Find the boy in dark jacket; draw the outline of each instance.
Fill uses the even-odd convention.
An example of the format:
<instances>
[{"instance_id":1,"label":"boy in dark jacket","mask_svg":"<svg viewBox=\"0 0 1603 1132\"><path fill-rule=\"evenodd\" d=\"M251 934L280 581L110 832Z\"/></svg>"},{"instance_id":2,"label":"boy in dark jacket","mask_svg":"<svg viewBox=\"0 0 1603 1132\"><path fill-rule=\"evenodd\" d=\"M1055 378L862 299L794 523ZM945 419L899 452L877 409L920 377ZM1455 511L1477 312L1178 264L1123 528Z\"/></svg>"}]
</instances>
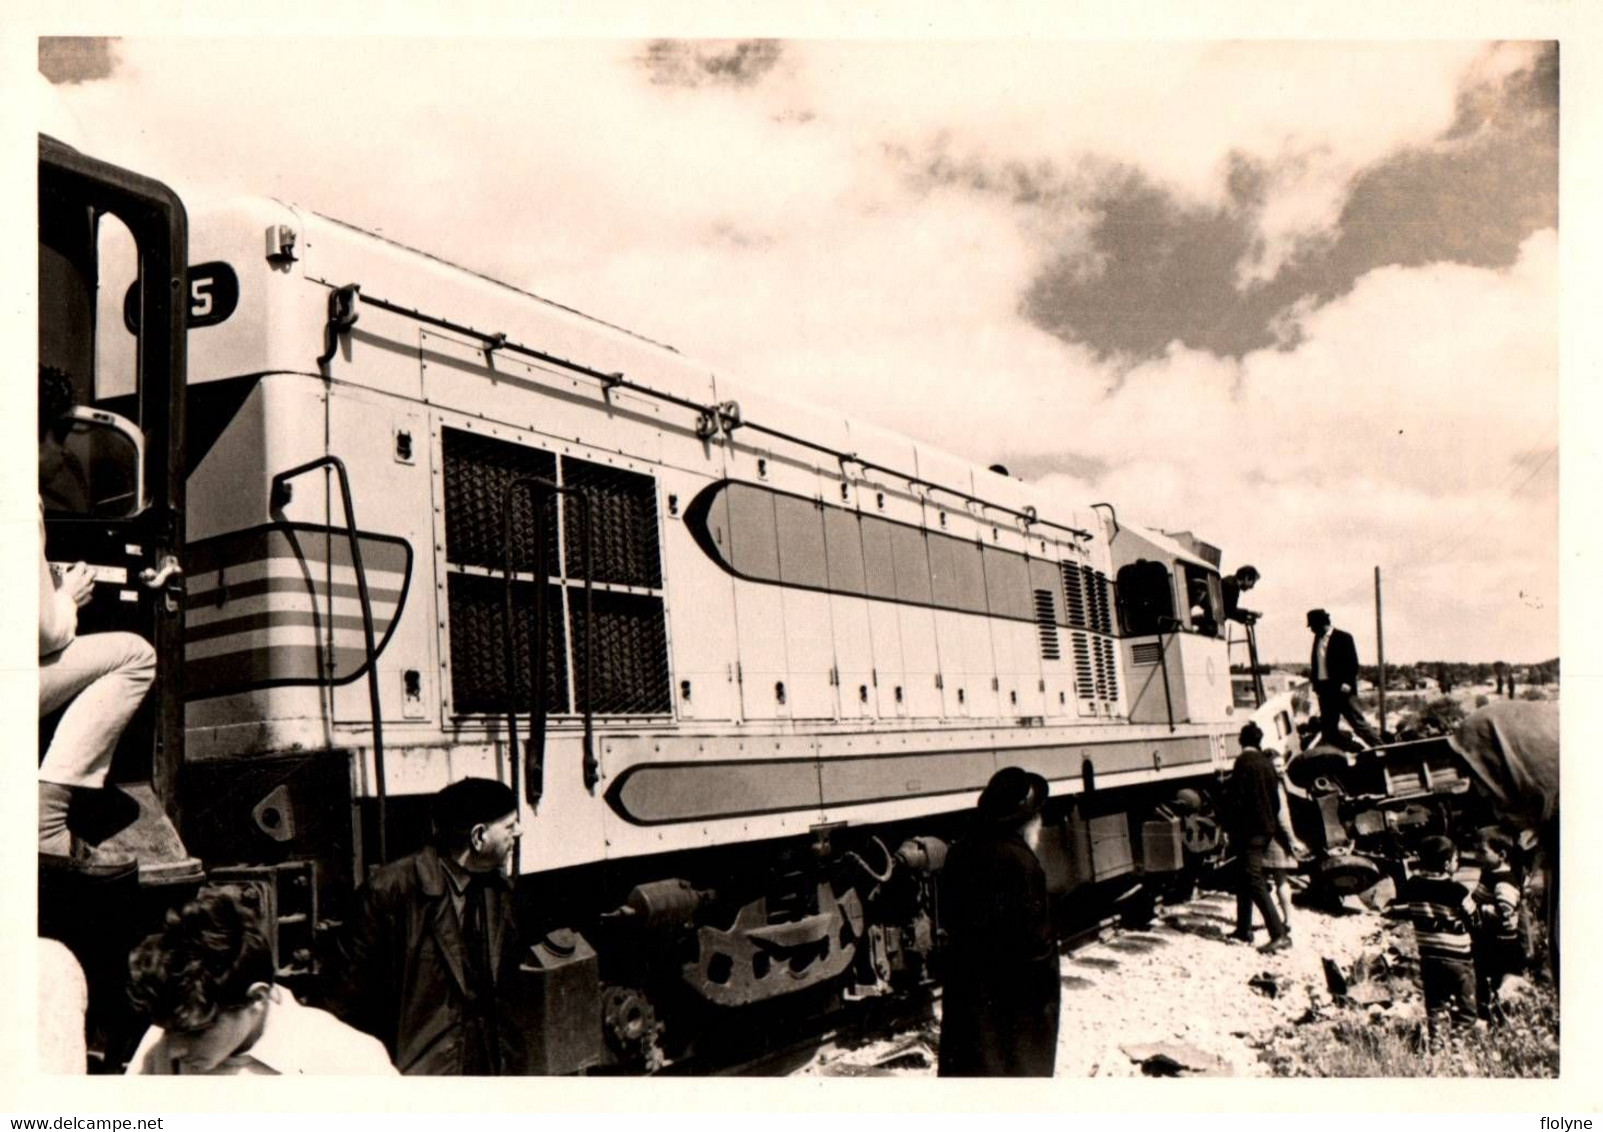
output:
<instances>
[{"instance_id":1,"label":"boy in dark jacket","mask_svg":"<svg viewBox=\"0 0 1603 1132\"><path fill-rule=\"evenodd\" d=\"M1439 1015L1447 1013L1454 1022L1474 1022L1477 1014L1476 982L1472 938L1476 909L1469 889L1453 876L1458 860L1457 849L1447 837L1434 836L1424 839L1419 852L1419 868L1400 885L1397 897L1386 914L1412 923L1417 944L1424 998L1432 1034L1436 1033Z\"/></svg>"}]
</instances>

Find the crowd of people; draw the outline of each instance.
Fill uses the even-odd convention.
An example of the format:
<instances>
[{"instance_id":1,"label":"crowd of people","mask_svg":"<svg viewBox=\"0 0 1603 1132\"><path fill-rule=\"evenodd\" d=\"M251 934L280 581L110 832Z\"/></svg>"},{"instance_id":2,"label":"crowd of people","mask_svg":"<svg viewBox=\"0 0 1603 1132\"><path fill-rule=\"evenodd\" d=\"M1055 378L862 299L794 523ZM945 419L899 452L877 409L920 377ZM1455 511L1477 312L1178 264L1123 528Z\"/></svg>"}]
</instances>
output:
<instances>
[{"instance_id":1,"label":"crowd of people","mask_svg":"<svg viewBox=\"0 0 1603 1132\"><path fill-rule=\"evenodd\" d=\"M206 888L181 908L168 913L163 929L142 941L128 957L126 995L137 1016L149 1025L127 1062L129 1075L503 1075L523 1071L522 1029L503 1001L521 955L506 866L520 832L517 799L505 783L464 777L433 797L433 843L378 870L358 894L358 913L342 941L340 963L324 1010L304 1003L276 980L272 945L253 911L229 885ZM41 938L41 1058L47 1070L82 1073L87 1065L83 1022L88 1001L82 971L68 947Z\"/></svg>"}]
</instances>

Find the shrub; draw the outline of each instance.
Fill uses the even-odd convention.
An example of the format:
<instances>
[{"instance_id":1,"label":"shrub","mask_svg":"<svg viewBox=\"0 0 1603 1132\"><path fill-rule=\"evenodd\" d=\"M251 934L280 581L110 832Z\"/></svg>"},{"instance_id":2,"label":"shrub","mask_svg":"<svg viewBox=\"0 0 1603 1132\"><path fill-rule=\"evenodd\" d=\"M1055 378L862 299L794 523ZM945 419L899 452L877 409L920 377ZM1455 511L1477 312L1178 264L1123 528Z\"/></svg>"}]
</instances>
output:
<instances>
[{"instance_id":1,"label":"shrub","mask_svg":"<svg viewBox=\"0 0 1603 1132\"><path fill-rule=\"evenodd\" d=\"M1545 692L1534 688L1528 688L1519 694L1520 699L1528 701L1545 701L1548 697Z\"/></svg>"},{"instance_id":2,"label":"shrub","mask_svg":"<svg viewBox=\"0 0 1603 1132\"><path fill-rule=\"evenodd\" d=\"M1559 1011L1556 997L1550 985L1540 985L1530 1000L1507 1007L1505 1021L1485 1029L1454 1029L1445 1036L1439 1048L1430 1049L1422 1021L1383 1014L1373 1018L1353 1014L1329 1024L1300 1027L1290 1057L1275 1059L1276 1074L1318 1077L1436 1077L1557 1078L1559 1069Z\"/></svg>"},{"instance_id":3,"label":"shrub","mask_svg":"<svg viewBox=\"0 0 1603 1132\"><path fill-rule=\"evenodd\" d=\"M1416 707L1399 721L1399 729L1407 727L1423 734L1448 733L1463 719L1466 713L1462 705L1455 698L1445 696L1427 701L1422 707Z\"/></svg>"},{"instance_id":4,"label":"shrub","mask_svg":"<svg viewBox=\"0 0 1603 1132\"><path fill-rule=\"evenodd\" d=\"M1478 694L1475 698L1475 707L1479 708L1487 706L1490 701L1488 696L1484 694Z\"/></svg>"}]
</instances>

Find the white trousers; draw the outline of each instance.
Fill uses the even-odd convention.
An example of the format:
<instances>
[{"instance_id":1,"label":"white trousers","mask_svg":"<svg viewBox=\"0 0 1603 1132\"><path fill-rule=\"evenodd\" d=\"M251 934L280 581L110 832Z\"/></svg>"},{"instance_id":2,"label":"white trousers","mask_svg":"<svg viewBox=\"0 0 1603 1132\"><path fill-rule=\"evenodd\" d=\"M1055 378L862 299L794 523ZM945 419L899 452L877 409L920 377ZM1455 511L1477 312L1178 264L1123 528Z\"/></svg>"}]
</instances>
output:
<instances>
[{"instance_id":1,"label":"white trousers","mask_svg":"<svg viewBox=\"0 0 1603 1132\"><path fill-rule=\"evenodd\" d=\"M40 717L72 701L61 719L39 771L39 780L66 786L98 788L103 785L119 736L154 681L155 657L152 647L137 635L126 632L106 632L77 637L62 650L39 659Z\"/></svg>"}]
</instances>

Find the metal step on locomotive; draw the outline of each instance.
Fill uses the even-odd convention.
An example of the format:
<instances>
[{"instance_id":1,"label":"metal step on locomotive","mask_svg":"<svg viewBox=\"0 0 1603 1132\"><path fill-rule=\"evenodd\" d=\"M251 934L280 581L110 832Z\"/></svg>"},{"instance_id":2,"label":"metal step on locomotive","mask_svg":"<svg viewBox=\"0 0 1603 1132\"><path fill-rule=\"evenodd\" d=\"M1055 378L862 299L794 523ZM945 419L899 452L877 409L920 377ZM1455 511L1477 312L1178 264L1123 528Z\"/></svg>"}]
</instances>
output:
<instances>
[{"instance_id":1,"label":"metal step on locomotive","mask_svg":"<svg viewBox=\"0 0 1603 1132\"><path fill-rule=\"evenodd\" d=\"M517 888L532 946L517 994L529 1023L530 1073L655 1067L683 1056L710 1032L753 1027L771 1011L925 987L939 973L939 866L977 792L997 767L1017 763L1052 782L1044 856L1065 910L1182 871L1219 845L1197 805L1232 758L1247 711L1233 705L1220 607L1220 551L1186 532L1165 535L817 406L796 405L746 388L652 341L333 219L267 199L189 206L165 186L40 138L40 358L73 374L86 407L69 440L90 485L81 507L47 515L50 557L86 560L104 571L85 624L142 632L158 649L158 685L117 755L114 795L143 801L113 825L141 855L139 892L95 896L91 974L113 972L143 922L202 882L238 885L264 914L283 978L315 987L350 895L370 868L423 842L428 795L465 774L508 782L523 805ZM117 1059L117 994L96 992L109 1065ZM48 912L70 922L85 899L44 881Z\"/></svg>"}]
</instances>

